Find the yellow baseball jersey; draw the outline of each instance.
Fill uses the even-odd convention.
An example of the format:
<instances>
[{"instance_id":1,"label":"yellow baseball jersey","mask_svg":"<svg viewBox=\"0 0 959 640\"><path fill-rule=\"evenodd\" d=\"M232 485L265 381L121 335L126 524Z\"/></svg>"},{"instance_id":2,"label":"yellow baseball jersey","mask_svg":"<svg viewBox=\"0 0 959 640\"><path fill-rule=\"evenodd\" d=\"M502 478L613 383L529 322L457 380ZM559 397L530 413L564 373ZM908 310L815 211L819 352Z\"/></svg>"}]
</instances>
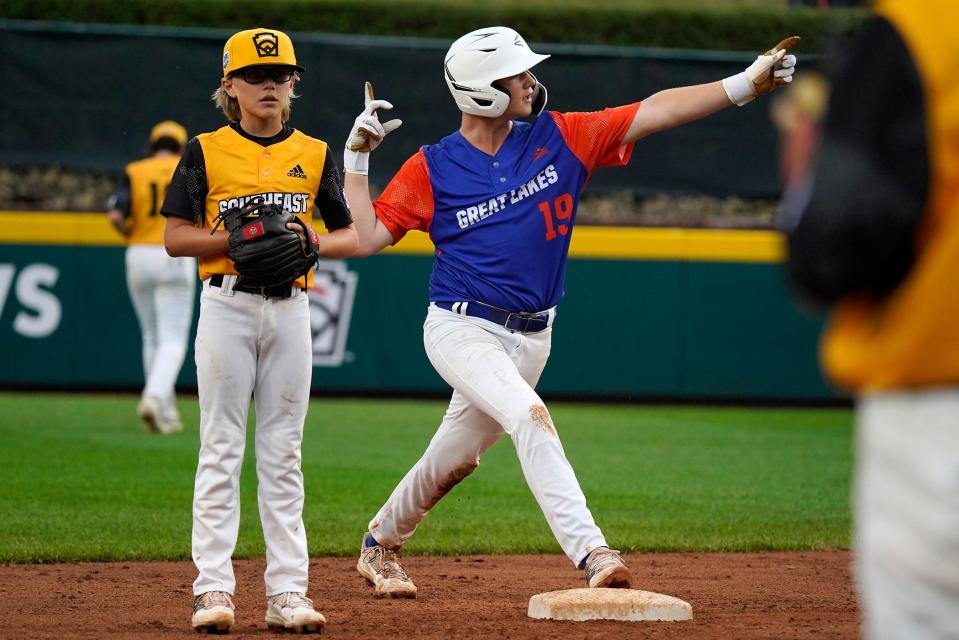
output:
<instances>
[{"instance_id":1,"label":"yellow baseball jersey","mask_svg":"<svg viewBox=\"0 0 959 640\"><path fill-rule=\"evenodd\" d=\"M327 228L333 230L349 226L352 222L342 191L342 184L327 143L288 127L274 138L264 139L248 135L234 123L210 133L201 134L188 143L162 209L163 214L190 219L198 226L212 229L218 216L228 209L243 205L255 198L278 204L312 226L314 206L318 208ZM216 274L237 274L227 253L200 256L198 267L201 280ZM301 277L295 284L301 287L312 286L312 272L305 278Z\"/></svg>"},{"instance_id":2,"label":"yellow baseball jersey","mask_svg":"<svg viewBox=\"0 0 959 640\"><path fill-rule=\"evenodd\" d=\"M126 215L126 221L129 232L126 239L128 244L164 244L165 218L159 214L165 194L179 160L178 155L165 155L157 157L151 157L130 163L125 168L125 179L128 184L129 194L129 202L118 202L116 206Z\"/></svg>"},{"instance_id":3,"label":"yellow baseball jersey","mask_svg":"<svg viewBox=\"0 0 959 640\"><path fill-rule=\"evenodd\" d=\"M921 78L924 96L930 168L930 185L921 227L917 257L908 276L893 293L878 303L852 299L840 304L830 322L821 347L825 369L833 379L859 392L959 384L959 295L955 292L959 275L959 91L953 62L959 59L959 25L942 17L951 14L952 0L899 0L878 3L877 11L893 25L908 48Z\"/></svg>"}]
</instances>

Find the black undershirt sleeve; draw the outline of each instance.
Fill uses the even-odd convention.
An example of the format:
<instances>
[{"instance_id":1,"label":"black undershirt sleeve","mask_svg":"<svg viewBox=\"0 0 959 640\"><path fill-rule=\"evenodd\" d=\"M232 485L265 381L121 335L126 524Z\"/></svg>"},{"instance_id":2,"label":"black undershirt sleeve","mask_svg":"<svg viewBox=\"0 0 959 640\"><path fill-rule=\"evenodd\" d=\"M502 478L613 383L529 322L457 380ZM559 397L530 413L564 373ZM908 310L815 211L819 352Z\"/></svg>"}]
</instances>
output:
<instances>
[{"instance_id":1,"label":"black undershirt sleeve","mask_svg":"<svg viewBox=\"0 0 959 640\"><path fill-rule=\"evenodd\" d=\"M347 227L352 224L353 220L345 199L342 180L331 151L328 146L324 167L315 201L320 215L328 231L332 231Z\"/></svg>"},{"instance_id":2,"label":"black undershirt sleeve","mask_svg":"<svg viewBox=\"0 0 959 640\"><path fill-rule=\"evenodd\" d=\"M823 129L822 143L812 176L804 192L788 194L782 206L789 245L788 274L794 287L805 299L821 305L830 305L847 295L858 294L880 299L892 291L908 273L915 258L915 236L928 194L930 175L923 90L919 72L901 36L886 19L873 18L864 26L832 76L832 93Z\"/></svg>"},{"instance_id":3,"label":"black undershirt sleeve","mask_svg":"<svg viewBox=\"0 0 959 640\"><path fill-rule=\"evenodd\" d=\"M208 191L204 157L201 145L197 139L193 138L187 144L174 173L161 209L161 214L167 217L173 216L189 220L201 227L205 218L205 202Z\"/></svg>"}]
</instances>

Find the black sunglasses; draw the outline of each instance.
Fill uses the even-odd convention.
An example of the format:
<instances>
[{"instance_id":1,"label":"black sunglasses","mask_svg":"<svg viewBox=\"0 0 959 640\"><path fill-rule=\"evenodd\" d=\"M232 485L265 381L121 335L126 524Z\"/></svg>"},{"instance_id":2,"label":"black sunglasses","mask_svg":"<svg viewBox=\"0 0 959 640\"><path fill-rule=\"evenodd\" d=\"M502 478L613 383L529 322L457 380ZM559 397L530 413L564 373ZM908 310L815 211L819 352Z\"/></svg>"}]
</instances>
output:
<instances>
[{"instance_id":1,"label":"black sunglasses","mask_svg":"<svg viewBox=\"0 0 959 640\"><path fill-rule=\"evenodd\" d=\"M274 83L282 84L290 81L296 71L287 67L277 67L255 66L243 69L231 75L234 77L239 77L249 84L259 84L265 81L268 76Z\"/></svg>"}]
</instances>

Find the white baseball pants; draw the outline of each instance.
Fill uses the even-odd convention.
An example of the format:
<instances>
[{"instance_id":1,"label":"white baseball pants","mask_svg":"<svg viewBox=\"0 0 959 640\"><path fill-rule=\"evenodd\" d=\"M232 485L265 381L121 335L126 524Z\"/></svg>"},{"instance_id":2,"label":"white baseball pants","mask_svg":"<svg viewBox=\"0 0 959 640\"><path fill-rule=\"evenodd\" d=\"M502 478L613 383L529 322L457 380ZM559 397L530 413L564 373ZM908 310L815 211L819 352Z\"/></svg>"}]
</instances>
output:
<instances>
[{"instance_id":1,"label":"white baseball pants","mask_svg":"<svg viewBox=\"0 0 959 640\"><path fill-rule=\"evenodd\" d=\"M127 286L141 330L143 367L146 382L142 395L157 397L165 409L174 410L174 386L185 357L190 329L192 324L196 277L196 259L191 257L170 257L162 245L133 244L128 247L125 254Z\"/></svg>"},{"instance_id":2,"label":"white baseball pants","mask_svg":"<svg viewBox=\"0 0 959 640\"><path fill-rule=\"evenodd\" d=\"M396 548L412 535L420 521L441 498L479 465L481 455L505 433L513 440L524 476L556 539L575 566L592 550L607 543L591 514L544 403L534 389L549 357L552 328L533 334L514 333L494 323L430 306L424 326L424 344L429 358L435 369L454 389L451 403L439 428L422 457L407 474L368 526L378 543Z\"/></svg>"},{"instance_id":3,"label":"white baseball pants","mask_svg":"<svg viewBox=\"0 0 959 640\"><path fill-rule=\"evenodd\" d=\"M857 457L855 483L855 541L856 575L861 597L867 638L915 640L959 639L959 389L945 389L922 392L883 393L861 397L857 412Z\"/></svg>"},{"instance_id":4,"label":"white baseball pants","mask_svg":"<svg viewBox=\"0 0 959 640\"><path fill-rule=\"evenodd\" d=\"M204 280L195 350L200 408L200 447L193 506L192 553L199 574L194 583L195 596L213 590L235 593L235 581L231 559L237 540L240 517L239 482L246 440L248 410L252 393L256 416L255 447L259 510L266 547L267 568L264 576L267 596L289 591L306 593L308 582L308 556L306 535L302 518L304 492L301 468L301 444L311 385L312 355L308 297L301 290L289 299L267 298L257 294L231 291L235 276L225 276L223 288L213 287Z\"/></svg>"}]
</instances>

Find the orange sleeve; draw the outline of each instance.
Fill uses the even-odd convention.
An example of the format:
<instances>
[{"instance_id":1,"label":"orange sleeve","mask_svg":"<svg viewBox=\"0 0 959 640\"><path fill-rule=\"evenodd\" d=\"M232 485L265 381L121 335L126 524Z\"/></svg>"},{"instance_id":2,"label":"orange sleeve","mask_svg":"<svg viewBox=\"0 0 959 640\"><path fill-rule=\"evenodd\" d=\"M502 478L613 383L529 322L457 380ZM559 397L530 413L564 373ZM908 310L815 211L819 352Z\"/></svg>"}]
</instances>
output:
<instances>
[{"instance_id":1,"label":"orange sleeve","mask_svg":"<svg viewBox=\"0 0 959 640\"><path fill-rule=\"evenodd\" d=\"M628 163L635 143L621 144L622 140L629 128L640 106L639 102L595 112L582 112L566 113L550 112L568 146L590 173L596 168L610 166L624 166Z\"/></svg>"},{"instance_id":2,"label":"orange sleeve","mask_svg":"<svg viewBox=\"0 0 959 640\"><path fill-rule=\"evenodd\" d=\"M410 230L428 231L432 220L434 209L434 202L425 155L421 149L406 161L390 182L377 200L373 203L377 217L393 236L393 244L399 241Z\"/></svg>"}]
</instances>

